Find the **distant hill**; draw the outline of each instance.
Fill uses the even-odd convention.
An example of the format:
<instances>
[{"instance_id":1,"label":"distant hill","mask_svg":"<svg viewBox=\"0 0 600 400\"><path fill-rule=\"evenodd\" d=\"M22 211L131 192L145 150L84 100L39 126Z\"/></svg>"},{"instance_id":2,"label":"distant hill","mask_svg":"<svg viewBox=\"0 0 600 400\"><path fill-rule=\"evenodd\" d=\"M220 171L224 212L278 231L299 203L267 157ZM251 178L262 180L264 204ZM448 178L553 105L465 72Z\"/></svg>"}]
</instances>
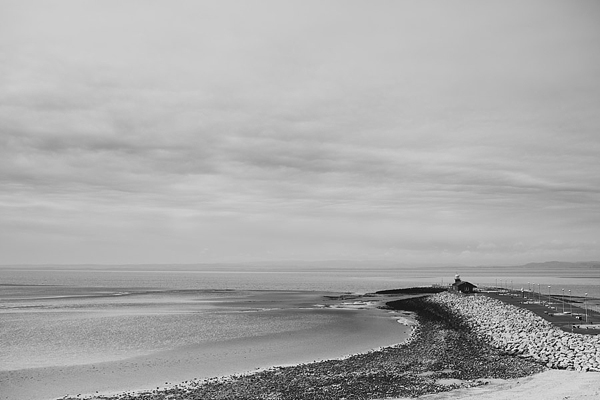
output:
<instances>
[{"instance_id":1,"label":"distant hill","mask_svg":"<svg viewBox=\"0 0 600 400\"><path fill-rule=\"evenodd\" d=\"M553 261L546 262L534 263L529 263L522 266L534 268L537 267L563 268L572 266L585 267L592 267L600 268L600 261L571 262Z\"/></svg>"}]
</instances>

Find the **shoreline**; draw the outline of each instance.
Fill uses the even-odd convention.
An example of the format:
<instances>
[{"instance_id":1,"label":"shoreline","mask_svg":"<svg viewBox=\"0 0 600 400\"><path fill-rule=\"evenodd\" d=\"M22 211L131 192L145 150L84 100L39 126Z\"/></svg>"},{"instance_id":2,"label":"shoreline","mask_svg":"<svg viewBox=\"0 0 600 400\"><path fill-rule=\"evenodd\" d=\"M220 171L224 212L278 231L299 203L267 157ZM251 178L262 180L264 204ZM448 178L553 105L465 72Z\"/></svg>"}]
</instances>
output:
<instances>
[{"instance_id":1,"label":"shoreline","mask_svg":"<svg viewBox=\"0 0 600 400\"><path fill-rule=\"evenodd\" d=\"M333 359L311 363L276 367L250 374L233 375L223 378L190 382L167 389L135 393L124 393L114 396L97 396L92 399L115 400L184 399L191 398L214 399L220 398L253 399L265 398L302 400L315 399L340 399L345 398L368 399L414 397L489 384L489 379L507 379L524 377L546 370L544 366L532 361L510 356L492 347L480 339L452 313L424 297L386 302L386 308L390 311L416 312L418 323L405 343L353 355L343 359Z\"/></svg>"},{"instance_id":2,"label":"shoreline","mask_svg":"<svg viewBox=\"0 0 600 400\"><path fill-rule=\"evenodd\" d=\"M300 301L285 296L289 304L282 309L268 312L280 314L282 318L287 318L287 307L299 307L296 312L322 315L318 320L330 322L296 330L189 346L126 359L93 364L37 368L9 371L0 371L0 400L46 400L78 396L117 398L120 393L160 388L167 389L183 382L244 373L250 373L275 366L288 366L339 358L346 358L354 354L397 343L409 335L410 327L399 324L395 314L377 308L373 298L364 298L360 295L343 295L320 298L318 302L306 301L306 293L301 293ZM267 297L254 298L253 306L262 307L264 302L281 301L270 292ZM243 303L230 303L236 306Z\"/></svg>"},{"instance_id":3,"label":"shoreline","mask_svg":"<svg viewBox=\"0 0 600 400\"><path fill-rule=\"evenodd\" d=\"M94 394L60 397L65 400L150 400L219 399L223 398L250 399L310 400L315 399L405 399L442 400L458 398L501 400L520 395L538 399L558 399L555 394L567 392L542 390L563 377L570 382L569 391L584 396L591 391L590 399L600 392L600 382L589 374L549 369L542 360L521 356L504 348L474 325L473 318L494 319L491 312L481 312L499 306L491 299L477 306L477 313L469 312L469 299L476 300L478 296L463 296L447 293L431 295L421 293L411 296L404 293L400 299L389 294L342 295L329 298L323 303L315 306L343 313L354 313L366 308L377 308L396 324L403 323L410 332L401 343L373 348L368 351L319 360L307 360L298 362L267 364L260 368L245 368L244 372L215 374L210 377L196 377L178 384L172 384L165 378L167 386L159 386L152 390L135 390L132 384L125 391L116 391ZM309 348L306 344L301 344L298 350ZM249 351L247 342L239 345ZM272 338L266 338L265 344L272 343Z\"/></svg>"}]
</instances>

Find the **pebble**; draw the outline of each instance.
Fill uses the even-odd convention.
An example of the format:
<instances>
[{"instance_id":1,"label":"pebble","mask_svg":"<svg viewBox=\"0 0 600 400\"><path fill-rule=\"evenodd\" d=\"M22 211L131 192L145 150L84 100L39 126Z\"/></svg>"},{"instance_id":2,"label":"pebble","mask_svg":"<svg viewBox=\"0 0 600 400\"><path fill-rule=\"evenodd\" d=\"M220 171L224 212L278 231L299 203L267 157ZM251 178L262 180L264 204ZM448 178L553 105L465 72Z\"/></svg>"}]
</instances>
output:
<instances>
[{"instance_id":1,"label":"pebble","mask_svg":"<svg viewBox=\"0 0 600 400\"><path fill-rule=\"evenodd\" d=\"M511 354L540 361L550 368L600 372L600 335L585 335L561 331L549 322L529 311L483 295L466 296L449 292L432 295L429 300L447 307L454 312L462 316L473 331L497 348Z\"/></svg>"}]
</instances>

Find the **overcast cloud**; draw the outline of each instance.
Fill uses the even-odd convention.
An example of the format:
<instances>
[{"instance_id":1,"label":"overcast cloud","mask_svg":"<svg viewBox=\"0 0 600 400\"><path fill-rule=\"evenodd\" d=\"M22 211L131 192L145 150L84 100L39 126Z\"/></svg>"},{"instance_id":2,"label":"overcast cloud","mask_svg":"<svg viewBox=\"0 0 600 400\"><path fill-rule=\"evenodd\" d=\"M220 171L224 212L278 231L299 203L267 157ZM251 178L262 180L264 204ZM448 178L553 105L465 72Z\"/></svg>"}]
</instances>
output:
<instances>
[{"instance_id":1,"label":"overcast cloud","mask_svg":"<svg viewBox=\"0 0 600 400\"><path fill-rule=\"evenodd\" d=\"M180 263L293 259L382 259L406 262L485 264L556 260L600 260L600 4L596 1L250 1L0 1L0 263Z\"/></svg>"}]
</instances>

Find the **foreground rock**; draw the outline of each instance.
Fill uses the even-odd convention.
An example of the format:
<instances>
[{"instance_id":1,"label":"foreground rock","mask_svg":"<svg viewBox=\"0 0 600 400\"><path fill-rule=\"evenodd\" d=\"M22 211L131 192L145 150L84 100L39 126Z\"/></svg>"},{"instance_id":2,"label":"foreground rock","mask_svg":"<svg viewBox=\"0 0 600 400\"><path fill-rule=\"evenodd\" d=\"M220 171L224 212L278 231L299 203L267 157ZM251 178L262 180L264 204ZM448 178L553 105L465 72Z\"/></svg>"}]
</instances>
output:
<instances>
[{"instance_id":1,"label":"foreground rock","mask_svg":"<svg viewBox=\"0 0 600 400\"><path fill-rule=\"evenodd\" d=\"M531 312L482 295L470 296L464 296L451 293L441 293L433 296L429 300L448 308L453 312L460 314L471 330L476 333L478 337L490 343L496 348L503 350L510 354L532 359L545 364L551 368L567 369L582 371L600 371L600 336L584 335L561 331L550 323Z\"/></svg>"},{"instance_id":2,"label":"foreground rock","mask_svg":"<svg viewBox=\"0 0 600 400\"><path fill-rule=\"evenodd\" d=\"M132 394L128 393L110 397L95 397L99 399L134 399L138 400L181 399L268 399L294 400L377 399L393 397L411 397L469 387L485 385L489 377L506 379L523 377L546 369L534 361L510 356L492 346L473 332L460 316L444 303L429 300L425 298L415 298L387 303L389 309L414 311L417 315L418 325L407 343L341 359L273 369L256 373L206 381L189 382L172 388Z\"/></svg>"}]
</instances>

